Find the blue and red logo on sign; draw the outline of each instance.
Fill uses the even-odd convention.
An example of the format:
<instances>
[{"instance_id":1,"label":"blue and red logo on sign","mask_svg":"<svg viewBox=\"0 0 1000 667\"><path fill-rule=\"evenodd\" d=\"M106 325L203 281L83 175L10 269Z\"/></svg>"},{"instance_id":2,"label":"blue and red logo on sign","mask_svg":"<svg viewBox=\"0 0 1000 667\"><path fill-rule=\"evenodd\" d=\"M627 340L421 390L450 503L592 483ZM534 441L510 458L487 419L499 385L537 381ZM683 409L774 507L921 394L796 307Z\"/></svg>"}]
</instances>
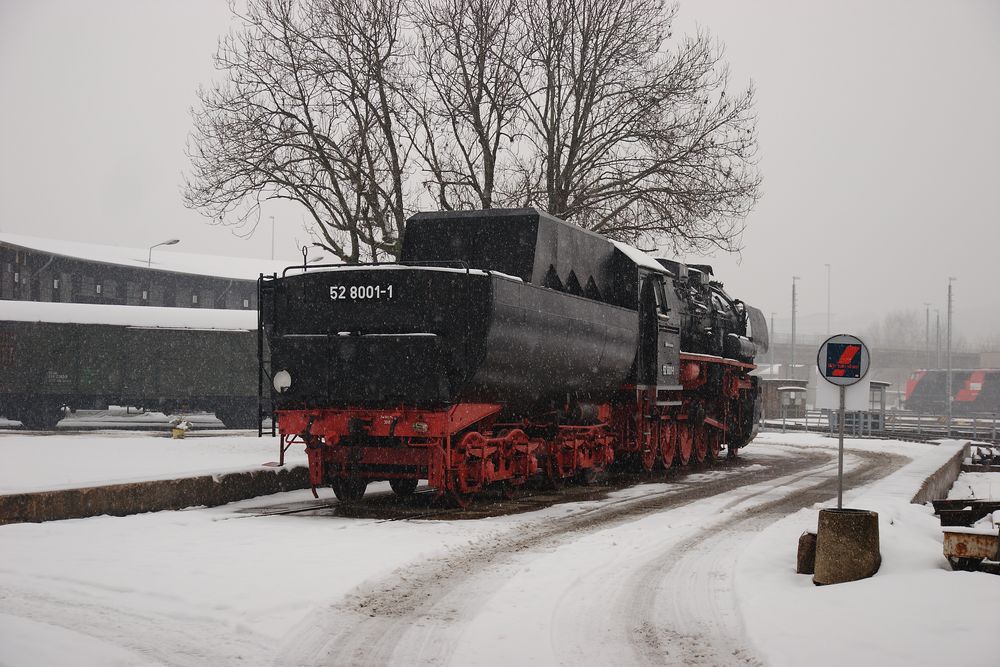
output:
<instances>
[{"instance_id":1,"label":"blue and red logo on sign","mask_svg":"<svg viewBox=\"0 0 1000 667\"><path fill-rule=\"evenodd\" d=\"M861 378L861 345L846 343L831 343L827 343L826 376L830 377Z\"/></svg>"}]
</instances>

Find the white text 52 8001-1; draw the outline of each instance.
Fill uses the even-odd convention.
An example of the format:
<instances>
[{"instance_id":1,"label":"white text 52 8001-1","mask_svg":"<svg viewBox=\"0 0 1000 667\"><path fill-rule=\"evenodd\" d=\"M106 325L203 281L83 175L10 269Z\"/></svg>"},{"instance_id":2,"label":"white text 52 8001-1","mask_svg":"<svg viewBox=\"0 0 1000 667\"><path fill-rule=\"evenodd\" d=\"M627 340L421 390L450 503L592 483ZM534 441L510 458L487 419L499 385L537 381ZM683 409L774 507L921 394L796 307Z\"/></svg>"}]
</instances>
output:
<instances>
[{"instance_id":1,"label":"white text 52 8001-1","mask_svg":"<svg viewBox=\"0 0 1000 667\"><path fill-rule=\"evenodd\" d=\"M329 294L331 300L365 300L388 299L393 298L393 285L384 286L372 285L341 286L329 286Z\"/></svg>"}]
</instances>

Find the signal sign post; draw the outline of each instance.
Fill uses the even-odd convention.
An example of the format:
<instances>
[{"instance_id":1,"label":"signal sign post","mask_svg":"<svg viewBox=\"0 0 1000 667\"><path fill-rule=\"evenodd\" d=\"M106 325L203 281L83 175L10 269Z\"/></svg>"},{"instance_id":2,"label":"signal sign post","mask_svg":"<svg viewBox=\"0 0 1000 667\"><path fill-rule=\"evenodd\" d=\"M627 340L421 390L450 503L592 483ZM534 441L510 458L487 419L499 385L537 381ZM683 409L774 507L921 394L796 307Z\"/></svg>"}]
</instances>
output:
<instances>
[{"instance_id":1,"label":"signal sign post","mask_svg":"<svg viewBox=\"0 0 1000 667\"><path fill-rule=\"evenodd\" d=\"M848 334L839 334L827 339L820 347L817 357L817 364L820 375L827 381L839 387L839 437L838 460L838 509L842 509L843 481L843 469L846 387L857 383L867 374L870 364L870 355L867 347L859 338Z\"/></svg>"}]
</instances>

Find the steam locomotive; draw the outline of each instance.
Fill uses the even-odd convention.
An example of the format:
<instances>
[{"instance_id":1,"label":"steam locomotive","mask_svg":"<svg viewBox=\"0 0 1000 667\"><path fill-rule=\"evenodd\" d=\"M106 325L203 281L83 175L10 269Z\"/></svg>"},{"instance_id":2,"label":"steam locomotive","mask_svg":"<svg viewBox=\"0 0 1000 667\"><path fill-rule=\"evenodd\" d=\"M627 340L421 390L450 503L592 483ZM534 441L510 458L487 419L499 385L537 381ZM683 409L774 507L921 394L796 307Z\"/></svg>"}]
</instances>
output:
<instances>
[{"instance_id":1,"label":"steam locomotive","mask_svg":"<svg viewBox=\"0 0 1000 667\"><path fill-rule=\"evenodd\" d=\"M396 494L412 494L420 480L461 503L493 484L506 493L539 474L555 483L592 474L619 460L644 470L718 458L724 447L730 457L754 438L760 401L753 356L768 347L767 330L762 312L728 296L708 266L653 259L639 251L533 209L418 213L409 219L399 263L288 268L282 276L262 277L259 285L261 314L262 382L268 382L283 449L299 441L306 446L312 487L329 484L342 502L361 499L370 480L388 480Z\"/></svg>"}]
</instances>

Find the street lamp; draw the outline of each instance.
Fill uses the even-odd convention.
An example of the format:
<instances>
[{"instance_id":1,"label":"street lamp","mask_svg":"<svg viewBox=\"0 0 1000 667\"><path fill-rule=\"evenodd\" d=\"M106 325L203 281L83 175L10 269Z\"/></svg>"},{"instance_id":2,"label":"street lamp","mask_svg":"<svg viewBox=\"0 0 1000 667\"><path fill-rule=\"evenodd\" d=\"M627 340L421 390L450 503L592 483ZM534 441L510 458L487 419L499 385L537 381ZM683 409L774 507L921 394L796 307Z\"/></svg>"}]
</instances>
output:
<instances>
[{"instance_id":1,"label":"street lamp","mask_svg":"<svg viewBox=\"0 0 1000 667\"><path fill-rule=\"evenodd\" d=\"M151 253L153 248L161 246L169 245L173 245L178 243L181 241L178 239L172 239L167 241L159 243L149 247L149 253L147 263L147 268L151 268Z\"/></svg>"}]
</instances>

